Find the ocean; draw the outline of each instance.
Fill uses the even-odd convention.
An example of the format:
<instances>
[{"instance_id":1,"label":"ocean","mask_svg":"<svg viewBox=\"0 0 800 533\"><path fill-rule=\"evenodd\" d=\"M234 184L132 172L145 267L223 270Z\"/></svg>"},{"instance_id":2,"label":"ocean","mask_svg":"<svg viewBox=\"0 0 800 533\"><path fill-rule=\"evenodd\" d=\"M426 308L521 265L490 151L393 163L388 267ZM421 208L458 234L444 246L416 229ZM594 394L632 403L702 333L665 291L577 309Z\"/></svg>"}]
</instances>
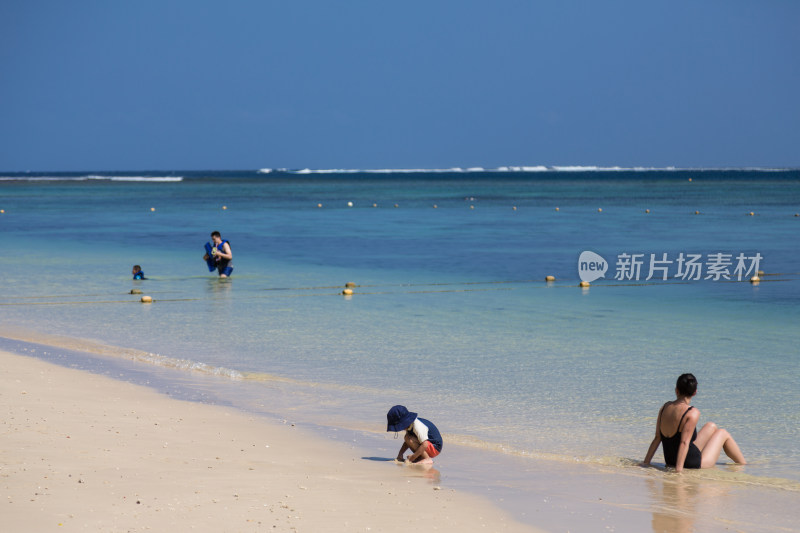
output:
<instances>
[{"instance_id":1,"label":"ocean","mask_svg":"<svg viewBox=\"0 0 800 533\"><path fill-rule=\"evenodd\" d=\"M800 169L632 169L512 167L499 169L295 170L158 172L0 173L0 222L7 249L1 257L0 348L43 357L123 378L135 368L151 386L202 401L220 403L334 432L390 458L397 452L385 432L385 412L398 403L435 422L446 438L440 464L447 466L448 443L473 453L633 472L647 451L660 405L672 398L677 375L692 371L700 384L693 404L702 411L701 422L713 421L731 432L750 463L743 469L721 466L706 475L718 482L800 492L800 237ZM234 275L225 281L205 267L203 246L214 229L230 242L234 256ZM60 341L48 347L30 342L30 332L84 340L91 357L83 358ZM130 274L133 264L141 265L148 279L134 282ZM498 485L523 483L511 475L493 474ZM153 304L142 304L132 288L152 297ZM356 284L350 297L342 294L346 283ZM442 467L443 484L453 473ZM588 289L578 283L592 277Z\"/></svg>"}]
</instances>

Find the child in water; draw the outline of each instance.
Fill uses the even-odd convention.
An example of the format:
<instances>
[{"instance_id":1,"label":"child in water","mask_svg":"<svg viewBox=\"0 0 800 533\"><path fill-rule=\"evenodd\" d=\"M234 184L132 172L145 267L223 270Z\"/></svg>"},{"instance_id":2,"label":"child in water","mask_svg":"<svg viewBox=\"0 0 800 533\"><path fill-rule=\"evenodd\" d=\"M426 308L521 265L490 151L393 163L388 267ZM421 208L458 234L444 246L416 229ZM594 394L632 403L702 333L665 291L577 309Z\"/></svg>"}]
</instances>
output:
<instances>
[{"instance_id":1,"label":"child in water","mask_svg":"<svg viewBox=\"0 0 800 533\"><path fill-rule=\"evenodd\" d=\"M443 440L436 426L428 420L417 417L417 413L409 412L405 406L395 404L387 414L387 431L393 431L397 432L405 430L404 442L397 456L397 461L424 464L433 463L432 458L438 456L443 446ZM407 450L411 450L412 454L407 458L403 457Z\"/></svg>"},{"instance_id":2,"label":"child in water","mask_svg":"<svg viewBox=\"0 0 800 533\"><path fill-rule=\"evenodd\" d=\"M135 280L144 280L146 279L140 265L134 265L132 271L134 281Z\"/></svg>"}]
</instances>

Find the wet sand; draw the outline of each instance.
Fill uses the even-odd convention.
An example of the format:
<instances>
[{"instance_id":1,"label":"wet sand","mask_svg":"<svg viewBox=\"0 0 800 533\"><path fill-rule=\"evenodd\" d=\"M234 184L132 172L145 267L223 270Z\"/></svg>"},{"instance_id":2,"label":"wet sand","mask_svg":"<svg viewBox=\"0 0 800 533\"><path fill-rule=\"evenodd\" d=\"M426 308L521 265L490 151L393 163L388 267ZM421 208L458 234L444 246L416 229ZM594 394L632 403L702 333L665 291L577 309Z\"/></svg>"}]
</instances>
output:
<instances>
[{"instance_id":1,"label":"wet sand","mask_svg":"<svg viewBox=\"0 0 800 533\"><path fill-rule=\"evenodd\" d=\"M294 425L273 422L220 407L176 400L147 388L5 352L0 352L0 419L0 481L3 531L46 531L286 531L327 532L431 530L448 531L536 531L513 521L508 515L481 498L429 483L417 468L366 460L360 451L343 443L329 442Z\"/></svg>"}]
</instances>

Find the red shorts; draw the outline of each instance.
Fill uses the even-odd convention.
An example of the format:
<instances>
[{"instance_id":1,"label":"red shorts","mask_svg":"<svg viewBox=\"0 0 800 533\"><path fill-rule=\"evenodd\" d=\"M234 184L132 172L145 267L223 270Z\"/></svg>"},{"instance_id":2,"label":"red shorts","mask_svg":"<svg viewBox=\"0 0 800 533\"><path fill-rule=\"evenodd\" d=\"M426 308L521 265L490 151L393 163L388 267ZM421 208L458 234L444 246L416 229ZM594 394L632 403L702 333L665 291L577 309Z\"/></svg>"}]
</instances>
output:
<instances>
[{"instance_id":1,"label":"red shorts","mask_svg":"<svg viewBox=\"0 0 800 533\"><path fill-rule=\"evenodd\" d=\"M430 458L432 458L436 457L440 453L434 446L430 441L426 441L425 444L425 450Z\"/></svg>"}]
</instances>

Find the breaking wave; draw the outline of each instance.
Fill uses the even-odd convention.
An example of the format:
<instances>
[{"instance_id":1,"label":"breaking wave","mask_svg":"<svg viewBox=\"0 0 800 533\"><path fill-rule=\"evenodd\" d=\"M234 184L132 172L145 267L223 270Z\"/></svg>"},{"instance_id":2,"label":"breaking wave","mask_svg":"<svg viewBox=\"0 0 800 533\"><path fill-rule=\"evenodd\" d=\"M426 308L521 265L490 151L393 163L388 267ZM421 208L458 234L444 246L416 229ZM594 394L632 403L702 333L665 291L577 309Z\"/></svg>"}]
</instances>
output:
<instances>
[{"instance_id":1,"label":"breaking wave","mask_svg":"<svg viewBox=\"0 0 800 533\"><path fill-rule=\"evenodd\" d=\"M259 169L258 172L262 174L279 173L303 175L314 174L367 174L426 173L523 173L546 172L667 172L692 171L697 172L711 171L776 172L785 172L795 170L788 168L770 168L754 167L736 168L714 167L702 168L662 167L582 166L505 166L493 168L476 167L428 168L370 169L296 169L280 168L276 169L268 168Z\"/></svg>"},{"instance_id":2,"label":"breaking wave","mask_svg":"<svg viewBox=\"0 0 800 533\"><path fill-rule=\"evenodd\" d=\"M33 182L38 181L91 181L89 180L104 181L137 182L179 182L183 180L183 177L177 176L115 176L93 175L87 175L83 176L0 176L0 181L29 181Z\"/></svg>"}]
</instances>

